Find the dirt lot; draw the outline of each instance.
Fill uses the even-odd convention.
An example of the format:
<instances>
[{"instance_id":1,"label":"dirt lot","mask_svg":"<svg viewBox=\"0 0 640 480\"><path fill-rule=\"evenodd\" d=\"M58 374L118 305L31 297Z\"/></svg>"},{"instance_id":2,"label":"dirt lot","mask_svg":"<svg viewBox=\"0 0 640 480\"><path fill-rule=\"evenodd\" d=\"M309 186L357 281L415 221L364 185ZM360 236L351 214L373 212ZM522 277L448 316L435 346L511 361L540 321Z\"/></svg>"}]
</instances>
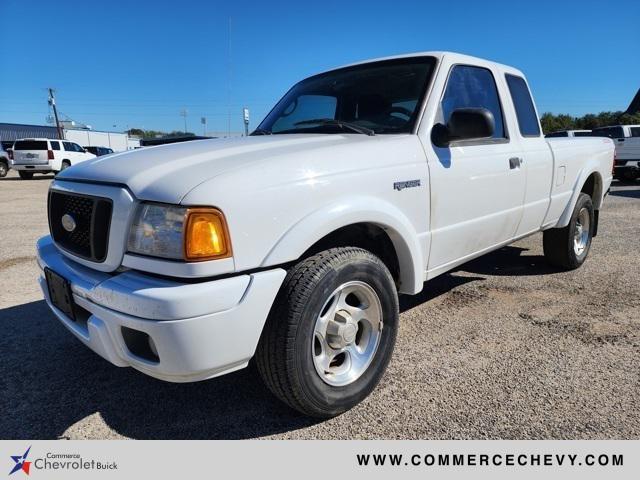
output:
<instances>
[{"instance_id":1,"label":"dirt lot","mask_svg":"<svg viewBox=\"0 0 640 480\"><path fill-rule=\"evenodd\" d=\"M12 173L0 182L0 271L2 282L0 309L0 438L71 438L75 439L138 438L419 438L423 439L468 438L640 438L640 260L638 252L640 232L640 186L615 186L602 212L600 230L585 266L575 272L556 272L545 266L539 234L466 265L425 285L422 295L402 298L401 328L394 358L381 385L365 403L331 421L317 422L301 417L274 400L260 383L253 368L198 384L175 385L153 380L133 370L115 368L84 347L56 321L43 302L36 283L38 272L33 252L36 239L47 232L45 201L50 178L22 182Z\"/></svg>"}]
</instances>

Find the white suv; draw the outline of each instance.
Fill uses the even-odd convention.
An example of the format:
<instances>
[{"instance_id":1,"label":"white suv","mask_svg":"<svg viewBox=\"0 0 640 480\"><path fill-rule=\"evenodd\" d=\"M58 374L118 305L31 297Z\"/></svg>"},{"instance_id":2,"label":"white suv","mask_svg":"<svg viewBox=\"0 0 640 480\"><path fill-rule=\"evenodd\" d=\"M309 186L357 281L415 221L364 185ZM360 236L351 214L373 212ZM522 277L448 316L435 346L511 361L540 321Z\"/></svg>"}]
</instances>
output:
<instances>
[{"instance_id":1,"label":"white suv","mask_svg":"<svg viewBox=\"0 0 640 480\"><path fill-rule=\"evenodd\" d=\"M64 140L57 140L42 138L36 139L26 139L16 140L13 146L12 153L13 161L12 166L19 174L22 179L31 179L34 173L48 173L52 172L56 173L63 170L68 167L89 159L96 157L76 143Z\"/></svg>"}]
</instances>

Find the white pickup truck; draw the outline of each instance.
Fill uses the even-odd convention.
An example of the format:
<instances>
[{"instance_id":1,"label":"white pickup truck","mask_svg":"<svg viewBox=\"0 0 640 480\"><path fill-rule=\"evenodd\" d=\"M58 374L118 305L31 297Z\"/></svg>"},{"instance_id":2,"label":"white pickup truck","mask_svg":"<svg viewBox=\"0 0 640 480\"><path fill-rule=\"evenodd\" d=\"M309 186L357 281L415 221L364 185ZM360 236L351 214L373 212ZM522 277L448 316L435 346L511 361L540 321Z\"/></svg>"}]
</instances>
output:
<instances>
[{"instance_id":1,"label":"white pickup truck","mask_svg":"<svg viewBox=\"0 0 640 480\"><path fill-rule=\"evenodd\" d=\"M326 72L299 82L282 98L249 138L200 140L95 158L62 171L51 185L48 204L50 234L37 243L41 287L52 311L81 342L117 366L130 366L159 379L178 383L204 380L245 367L253 357L265 384L284 402L309 416L335 416L360 402L376 387L391 357L398 328L398 294L415 294L430 286L427 281L467 261L542 230L545 255L551 264L568 270L582 265L597 229L598 214L612 179L613 142L608 138L544 140L524 75L514 68L455 53L429 52L369 61Z\"/></svg>"}]
</instances>

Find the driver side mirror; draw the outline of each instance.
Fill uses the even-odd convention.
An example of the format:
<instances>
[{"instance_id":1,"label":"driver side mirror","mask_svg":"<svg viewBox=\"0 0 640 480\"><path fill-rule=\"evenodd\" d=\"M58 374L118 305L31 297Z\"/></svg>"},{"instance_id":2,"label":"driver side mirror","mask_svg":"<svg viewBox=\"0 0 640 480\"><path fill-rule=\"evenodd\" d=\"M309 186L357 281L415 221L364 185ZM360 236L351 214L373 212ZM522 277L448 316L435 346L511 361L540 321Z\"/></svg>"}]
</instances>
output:
<instances>
[{"instance_id":1,"label":"driver side mirror","mask_svg":"<svg viewBox=\"0 0 640 480\"><path fill-rule=\"evenodd\" d=\"M434 125L431 135L432 142L437 146L443 148L449 146L451 142L465 140L478 140L492 137L495 130L495 121L492 113L488 110L484 108L458 108L452 112L447 125L439 124Z\"/></svg>"}]
</instances>

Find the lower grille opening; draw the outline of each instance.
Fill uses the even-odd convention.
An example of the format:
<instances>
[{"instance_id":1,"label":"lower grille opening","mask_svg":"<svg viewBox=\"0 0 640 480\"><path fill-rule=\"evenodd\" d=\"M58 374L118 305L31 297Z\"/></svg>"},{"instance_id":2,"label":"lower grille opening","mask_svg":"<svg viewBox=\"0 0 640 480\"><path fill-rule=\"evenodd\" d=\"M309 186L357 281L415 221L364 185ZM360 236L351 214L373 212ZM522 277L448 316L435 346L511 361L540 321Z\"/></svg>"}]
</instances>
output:
<instances>
[{"instance_id":1,"label":"lower grille opening","mask_svg":"<svg viewBox=\"0 0 640 480\"><path fill-rule=\"evenodd\" d=\"M74 303L73 310L75 318L74 321L78 324L82 326L87 330L87 324L88 320L91 315L89 311L78 305Z\"/></svg>"},{"instance_id":2,"label":"lower grille opening","mask_svg":"<svg viewBox=\"0 0 640 480\"><path fill-rule=\"evenodd\" d=\"M124 341L127 348L132 354L141 358L155 363L159 363L159 358L155 344L152 339L147 333L126 327L122 326L121 330Z\"/></svg>"}]
</instances>

